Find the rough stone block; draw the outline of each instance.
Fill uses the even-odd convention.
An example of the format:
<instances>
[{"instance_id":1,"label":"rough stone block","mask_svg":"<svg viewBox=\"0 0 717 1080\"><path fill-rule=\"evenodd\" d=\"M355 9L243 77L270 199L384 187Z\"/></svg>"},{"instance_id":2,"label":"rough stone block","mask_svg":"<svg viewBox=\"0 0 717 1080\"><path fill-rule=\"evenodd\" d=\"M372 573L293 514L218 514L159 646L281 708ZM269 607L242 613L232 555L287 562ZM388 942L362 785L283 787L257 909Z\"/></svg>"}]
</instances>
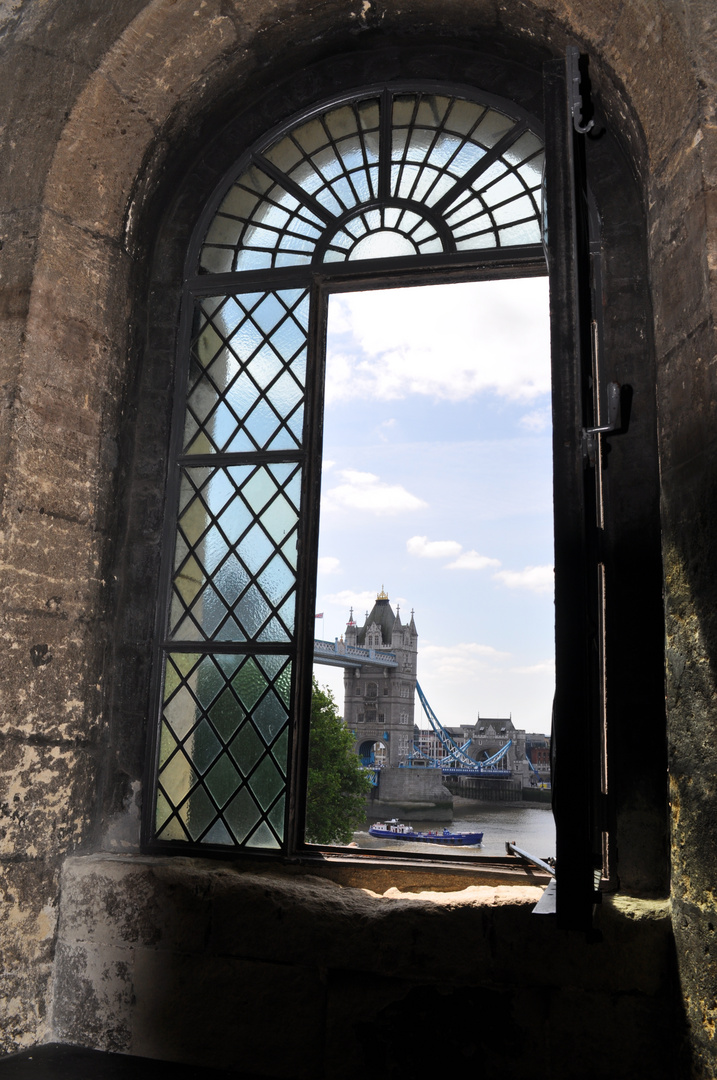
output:
<instances>
[{"instance_id":1,"label":"rough stone block","mask_svg":"<svg viewBox=\"0 0 717 1080\"><path fill-rule=\"evenodd\" d=\"M94 760L87 752L60 745L30 745L5 737L2 741L2 766L0 772L0 857L50 858L66 852L81 841L86 831L94 794Z\"/></svg>"},{"instance_id":2,"label":"rough stone block","mask_svg":"<svg viewBox=\"0 0 717 1080\"><path fill-rule=\"evenodd\" d=\"M56 956L55 1003L53 1013L53 1038L59 1041L114 1052L132 1052L132 1008L134 997L132 974L134 957L132 949L104 946L100 949L91 945L69 945L63 942L58 945Z\"/></svg>"},{"instance_id":3,"label":"rough stone block","mask_svg":"<svg viewBox=\"0 0 717 1080\"><path fill-rule=\"evenodd\" d=\"M143 159L154 137L154 127L141 107L128 101L106 78L96 77L90 81L77 102L65 127L49 173L45 193L45 203L64 218L91 232L121 242L125 215L134 178L140 170Z\"/></svg>"},{"instance_id":4,"label":"rough stone block","mask_svg":"<svg viewBox=\"0 0 717 1080\"><path fill-rule=\"evenodd\" d=\"M128 26L104 71L121 94L155 124L162 124L175 103L188 93L210 64L234 47L235 25L227 13L228 5L216 0L210 0L199 6L194 0L179 0L169 21L165 10L150 5Z\"/></svg>"},{"instance_id":5,"label":"rough stone block","mask_svg":"<svg viewBox=\"0 0 717 1080\"><path fill-rule=\"evenodd\" d=\"M8 1053L43 1040L47 1033L55 933L57 924L59 872L55 863L29 859L6 861L0 859L0 1053Z\"/></svg>"}]
</instances>

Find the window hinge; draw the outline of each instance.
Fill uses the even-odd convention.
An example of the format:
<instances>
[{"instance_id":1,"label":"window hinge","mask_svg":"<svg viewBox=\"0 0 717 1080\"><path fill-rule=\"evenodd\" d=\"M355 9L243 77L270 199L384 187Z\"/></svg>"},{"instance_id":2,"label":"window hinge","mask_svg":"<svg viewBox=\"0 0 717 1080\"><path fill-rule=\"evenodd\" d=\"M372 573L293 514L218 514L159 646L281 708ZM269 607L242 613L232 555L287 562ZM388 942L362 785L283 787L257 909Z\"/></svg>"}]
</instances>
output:
<instances>
[{"instance_id":1,"label":"window hinge","mask_svg":"<svg viewBox=\"0 0 717 1080\"><path fill-rule=\"evenodd\" d=\"M620 422L621 390L620 383L610 381L607 385L607 424L582 429L582 436L583 456L585 463L594 466L597 459L600 434L616 433L621 427Z\"/></svg>"},{"instance_id":2,"label":"window hinge","mask_svg":"<svg viewBox=\"0 0 717 1080\"><path fill-rule=\"evenodd\" d=\"M580 58L580 52L578 46L567 46L567 59L571 112L575 131L581 134L585 134L593 128L594 124L593 118L584 123L585 107L580 87L582 78L579 66Z\"/></svg>"}]
</instances>

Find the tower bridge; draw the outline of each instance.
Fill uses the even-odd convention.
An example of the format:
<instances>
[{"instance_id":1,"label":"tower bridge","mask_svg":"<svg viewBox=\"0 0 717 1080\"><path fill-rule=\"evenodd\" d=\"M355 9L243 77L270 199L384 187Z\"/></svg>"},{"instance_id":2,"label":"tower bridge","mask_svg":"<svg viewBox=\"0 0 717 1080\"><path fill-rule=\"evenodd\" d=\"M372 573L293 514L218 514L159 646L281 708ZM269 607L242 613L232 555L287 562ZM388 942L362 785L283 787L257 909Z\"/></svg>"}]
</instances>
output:
<instances>
[{"instance_id":1,"label":"tower bridge","mask_svg":"<svg viewBox=\"0 0 717 1080\"><path fill-rule=\"evenodd\" d=\"M375 761L391 768L419 763L439 767L448 775L481 775L495 779L505 779L524 771L529 779L525 748L525 732L516 730L511 720L479 720L476 724L447 729L438 719L417 682L418 635L412 610L410 622L402 622L399 608L394 612L383 588L361 626L356 622L351 609L344 636L333 641L315 640L313 663L344 668L344 722L355 734L357 752L366 763ZM414 719L416 691L433 731L433 735L415 742Z\"/></svg>"},{"instance_id":2,"label":"tower bridge","mask_svg":"<svg viewBox=\"0 0 717 1080\"><path fill-rule=\"evenodd\" d=\"M331 641L317 639L314 643L314 662L329 666L351 667L358 668L365 667L388 668L394 668L398 667L395 653L382 650L370 649L349 645L342 638Z\"/></svg>"}]
</instances>

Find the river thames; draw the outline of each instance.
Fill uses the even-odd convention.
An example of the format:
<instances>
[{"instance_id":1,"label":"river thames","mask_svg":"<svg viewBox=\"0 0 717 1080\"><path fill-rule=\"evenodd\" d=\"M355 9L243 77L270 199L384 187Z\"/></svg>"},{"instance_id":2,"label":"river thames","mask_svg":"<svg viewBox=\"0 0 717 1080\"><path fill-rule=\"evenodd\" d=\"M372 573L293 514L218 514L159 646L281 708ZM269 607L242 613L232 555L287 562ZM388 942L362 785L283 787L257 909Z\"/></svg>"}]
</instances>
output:
<instances>
[{"instance_id":1,"label":"river thames","mask_svg":"<svg viewBox=\"0 0 717 1080\"><path fill-rule=\"evenodd\" d=\"M467 800L461 800L454 810L455 815L453 823L424 821L413 823L416 830L424 831L448 829L452 832L483 831L483 841L480 846L463 848L431 846L425 844L372 838L365 829L354 834L354 842L361 848L428 852L433 851L437 857L449 851L451 855L476 855L497 856L506 854L505 844L509 840L531 854L543 859L555 856L555 828L550 806L531 806L495 803L472 803ZM407 817L404 823L412 824Z\"/></svg>"}]
</instances>

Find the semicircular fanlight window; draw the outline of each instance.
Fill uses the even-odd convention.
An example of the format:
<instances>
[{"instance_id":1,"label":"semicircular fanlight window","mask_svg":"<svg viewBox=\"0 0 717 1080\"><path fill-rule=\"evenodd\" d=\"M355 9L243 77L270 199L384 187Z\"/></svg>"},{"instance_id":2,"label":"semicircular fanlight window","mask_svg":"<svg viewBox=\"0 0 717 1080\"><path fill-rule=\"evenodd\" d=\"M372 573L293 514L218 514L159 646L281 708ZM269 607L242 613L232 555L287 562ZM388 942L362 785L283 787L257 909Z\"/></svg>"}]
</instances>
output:
<instances>
[{"instance_id":1,"label":"semicircular fanlight window","mask_svg":"<svg viewBox=\"0 0 717 1080\"><path fill-rule=\"evenodd\" d=\"M543 168L543 142L525 121L489 105L455 96L414 92L391 95L384 92L333 107L291 129L252 158L225 195L209 227L200 254L200 271L213 273L517 246L540 242L540 190Z\"/></svg>"}]
</instances>

